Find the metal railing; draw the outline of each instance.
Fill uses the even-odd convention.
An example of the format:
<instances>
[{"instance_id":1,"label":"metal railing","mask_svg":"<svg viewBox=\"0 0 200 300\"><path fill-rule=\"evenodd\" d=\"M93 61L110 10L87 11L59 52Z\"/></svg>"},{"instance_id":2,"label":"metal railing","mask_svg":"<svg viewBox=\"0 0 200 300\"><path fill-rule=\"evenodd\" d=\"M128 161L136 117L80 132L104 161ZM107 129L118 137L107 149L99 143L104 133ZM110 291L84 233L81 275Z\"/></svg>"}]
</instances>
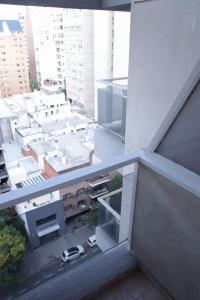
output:
<instances>
[{"instance_id":1,"label":"metal railing","mask_svg":"<svg viewBox=\"0 0 200 300\"><path fill-rule=\"evenodd\" d=\"M94 165L72 171L68 173L58 176L28 187L12 191L8 193L4 194L0 196L0 210L8 207L15 206L15 205L49 193L78 183L87 180L93 176L99 175L105 172L105 173L115 169L116 170L134 163L141 163L147 166L151 169L169 179L178 185L189 191L199 197L200 197L200 176L177 164L165 158L158 154L152 153L148 153L142 150L131 153L128 153L102 162Z\"/></svg>"}]
</instances>

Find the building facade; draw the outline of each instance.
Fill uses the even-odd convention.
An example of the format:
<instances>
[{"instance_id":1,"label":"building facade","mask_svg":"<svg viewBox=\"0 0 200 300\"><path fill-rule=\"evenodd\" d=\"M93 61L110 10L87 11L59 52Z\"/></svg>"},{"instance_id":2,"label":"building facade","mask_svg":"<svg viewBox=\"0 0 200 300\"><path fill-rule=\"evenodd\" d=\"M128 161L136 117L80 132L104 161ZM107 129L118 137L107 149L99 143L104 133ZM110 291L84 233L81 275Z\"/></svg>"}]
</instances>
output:
<instances>
[{"instance_id":1,"label":"building facade","mask_svg":"<svg viewBox=\"0 0 200 300\"><path fill-rule=\"evenodd\" d=\"M0 20L0 83L0 96L1 98L23 93L29 92L29 66L28 59L27 40L20 23L18 20Z\"/></svg>"}]
</instances>

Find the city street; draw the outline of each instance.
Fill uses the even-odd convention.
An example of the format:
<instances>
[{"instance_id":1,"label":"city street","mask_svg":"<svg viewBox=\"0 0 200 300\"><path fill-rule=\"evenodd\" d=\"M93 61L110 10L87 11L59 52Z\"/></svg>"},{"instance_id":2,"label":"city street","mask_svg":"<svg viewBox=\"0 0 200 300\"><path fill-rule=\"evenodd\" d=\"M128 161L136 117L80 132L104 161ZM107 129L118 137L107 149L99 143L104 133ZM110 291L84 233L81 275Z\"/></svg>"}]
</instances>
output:
<instances>
[{"instance_id":1,"label":"city street","mask_svg":"<svg viewBox=\"0 0 200 300\"><path fill-rule=\"evenodd\" d=\"M95 233L94 232L89 225L82 226L73 231L69 225L65 228L69 231L62 237L58 237L54 236L51 241L31 251L29 250L26 255L25 260L17 277L14 284L10 287L5 290L6 291L0 290L1 297L0 298L2 300L8 300L15 299L19 296L47 281L52 278L70 270L74 267L84 262L88 259L101 252L98 247L91 248L87 243L88 237ZM77 245L82 245L86 252L85 254L72 262L64 263L61 261L60 256L64 250Z\"/></svg>"},{"instance_id":2,"label":"city street","mask_svg":"<svg viewBox=\"0 0 200 300\"><path fill-rule=\"evenodd\" d=\"M100 253L101 252L99 248L97 247L91 248L86 242L83 246L87 252L82 256L73 261L67 263L63 263L60 258L50 264L46 267L42 268L42 269L20 284L12 285L12 289L10 289L3 294L1 292L1 300L9 300L16 299L17 297L22 295L28 291L37 287L52 278L69 271L70 270L76 266L81 264L85 262L87 260Z\"/></svg>"}]
</instances>

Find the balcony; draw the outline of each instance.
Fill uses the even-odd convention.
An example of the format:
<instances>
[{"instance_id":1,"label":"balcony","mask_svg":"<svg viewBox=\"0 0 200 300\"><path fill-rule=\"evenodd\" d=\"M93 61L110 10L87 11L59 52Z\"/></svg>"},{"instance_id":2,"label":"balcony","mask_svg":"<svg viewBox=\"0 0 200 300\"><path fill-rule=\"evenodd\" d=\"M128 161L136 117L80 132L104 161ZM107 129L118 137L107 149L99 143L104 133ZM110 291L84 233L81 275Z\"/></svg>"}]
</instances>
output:
<instances>
[{"instance_id":1,"label":"balcony","mask_svg":"<svg viewBox=\"0 0 200 300\"><path fill-rule=\"evenodd\" d=\"M97 242L102 251L106 251L118 245L119 244L120 230L120 221L121 205L122 189L119 189L115 191L110 193L109 193L105 196L99 197L98 200L99 204L99 208L98 212L99 214L98 221L98 225L96 228L96 236Z\"/></svg>"},{"instance_id":2,"label":"balcony","mask_svg":"<svg viewBox=\"0 0 200 300\"><path fill-rule=\"evenodd\" d=\"M4 183L0 185L0 194L3 194L9 192L11 190L9 185L6 183Z\"/></svg>"},{"instance_id":3,"label":"balcony","mask_svg":"<svg viewBox=\"0 0 200 300\"><path fill-rule=\"evenodd\" d=\"M117 78L112 80L102 80L98 82L103 87L99 87L97 92L98 94L98 114L97 123L110 131L114 134L118 136L124 141L125 133L126 113L127 91L127 86L128 78Z\"/></svg>"},{"instance_id":4,"label":"balcony","mask_svg":"<svg viewBox=\"0 0 200 300\"><path fill-rule=\"evenodd\" d=\"M50 292L54 298L58 293L61 298L64 293L70 299L82 297L92 293L105 283L119 276L129 270L133 271L138 262L142 265L146 272L160 284L166 291L177 299L190 299L181 296L183 292L187 293L188 284L196 288L195 278L199 278L199 257L199 219L198 212L200 193L200 176L157 154L150 154L142 151L137 153L127 154L102 163L77 170L42 182L33 186L11 192L1 196L1 209L18 204L75 184L114 170L121 170L123 177L123 184L122 189L118 189L98 199L99 207L98 213L99 217L98 225L96 229L97 243L101 250L97 255L91 259L83 260L83 264L79 260L73 264L73 270L65 266L60 276L52 275L41 285L33 289L28 286L21 299L37 296L40 291L42 299L47 298ZM98 237L99 233L111 241L112 245L103 249L101 242ZM69 289L72 279L76 282L82 282L79 289ZM61 224L57 222L65 215L61 214L52 225ZM53 215L39 222L52 221ZM18 295L22 291L23 281L17 290ZM81 279L83 274L87 274L87 282ZM185 282L184 285L173 285L174 282ZM45 214L49 209L47 203L44 207ZM61 291L59 285L65 281ZM192 260L185 260L185 257L192 257ZM191 237L195 243L191 246ZM59 249L59 241L55 240ZM114 267L110 268L110 262ZM138 173L136 167L138 163ZM8 291L7 296L11 296ZM60 211L61 205L57 210Z\"/></svg>"},{"instance_id":5,"label":"balcony","mask_svg":"<svg viewBox=\"0 0 200 300\"><path fill-rule=\"evenodd\" d=\"M7 179L8 179L8 175L7 171L3 169L4 170L0 170L0 180Z\"/></svg>"},{"instance_id":6,"label":"balcony","mask_svg":"<svg viewBox=\"0 0 200 300\"><path fill-rule=\"evenodd\" d=\"M124 152L125 134L126 113L127 93L127 78L117 78L119 79L108 80L104 80L98 81L97 97L97 124L99 124L99 128L96 129L95 134L95 155L102 160L110 158L114 156L122 154ZM104 146L106 143L107 147ZM104 140L104 143L101 141Z\"/></svg>"},{"instance_id":7,"label":"balcony","mask_svg":"<svg viewBox=\"0 0 200 300\"><path fill-rule=\"evenodd\" d=\"M92 187L93 188L106 183L110 182L110 180L109 176L104 175L100 175L96 177L91 179L89 182L90 187Z\"/></svg>"},{"instance_id":8,"label":"balcony","mask_svg":"<svg viewBox=\"0 0 200 300\"><path fill-rule=\"evenodd\" d=\"M89 197L93 200L100 196L107 194L109 191L108 187L105 185L100 187L96 187L89 193Z\"/></svg>"},{"instance_id":9,"label":"balcony","mask_svg":"<svg viewBox=\"0 0 200 300\"><path fill-rule=\"evenodd\" d=\"M0 165L5 164L4 160L3 151L4 150L0 150Z\"/></svg>"}]
</instances>

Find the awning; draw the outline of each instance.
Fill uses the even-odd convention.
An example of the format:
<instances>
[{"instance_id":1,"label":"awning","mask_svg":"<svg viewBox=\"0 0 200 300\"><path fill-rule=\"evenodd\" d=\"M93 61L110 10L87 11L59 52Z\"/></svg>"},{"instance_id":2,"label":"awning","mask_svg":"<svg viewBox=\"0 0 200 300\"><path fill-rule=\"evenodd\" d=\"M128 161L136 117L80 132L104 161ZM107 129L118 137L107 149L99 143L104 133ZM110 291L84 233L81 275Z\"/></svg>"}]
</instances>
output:
<instances>
[{"instance_id":1,"label":"awning","mask_svg":"<svg viewBox=\"0 0 200 300\"><path fill-rule=\"evenodd\" d=\"M37 233L38 237L41 237L46 235L50 233L60 229L60 226L58 224L54 224L38 231Z\"/></svg>"}]
</instances>

